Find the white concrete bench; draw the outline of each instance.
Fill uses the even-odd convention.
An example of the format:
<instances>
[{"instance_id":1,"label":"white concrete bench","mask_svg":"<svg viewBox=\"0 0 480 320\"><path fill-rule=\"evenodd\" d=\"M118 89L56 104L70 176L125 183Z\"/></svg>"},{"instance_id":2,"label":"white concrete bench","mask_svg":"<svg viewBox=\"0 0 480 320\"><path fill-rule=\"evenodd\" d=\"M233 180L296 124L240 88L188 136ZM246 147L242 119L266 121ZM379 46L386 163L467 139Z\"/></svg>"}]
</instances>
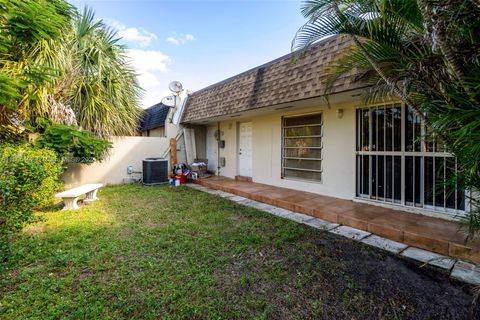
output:
<instances>
[{"instance_id":1,"label":"white concrete bench","mask_svg":"<svg viewBox=\"0 0 480 320\"><path fill-rule=\"evenodd\" d=\"M78 200L81 195L85 194L86 196L85 201L93 201L97 199L96 195L99 188L103 187L103 184L87 184L68 190L67 190L57 194L56 195L57 198L62 198L64 202L65 206L64 206L63 210L77 209L79 208L77 204Z\"/></svg>"}]
</instances>

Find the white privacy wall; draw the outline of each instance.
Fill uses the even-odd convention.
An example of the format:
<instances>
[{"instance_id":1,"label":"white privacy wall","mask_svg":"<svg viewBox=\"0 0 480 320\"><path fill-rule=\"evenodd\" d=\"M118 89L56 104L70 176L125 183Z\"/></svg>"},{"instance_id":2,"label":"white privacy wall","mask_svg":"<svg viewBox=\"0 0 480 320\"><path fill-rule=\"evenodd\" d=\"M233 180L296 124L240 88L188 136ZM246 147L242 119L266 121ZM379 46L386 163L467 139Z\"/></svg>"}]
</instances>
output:
<instances>
[{"instance_id":1,"label":"white privacy wall","mask_svg":"<svg viewBox=\"0 0 480 320\"><path fill-rule=\"evenodd\" d=\"M252 147L253 155L253 181L278 186L302 190L347 199L353 199L355 195L355 108L354 104L345 104L326 107L310 108L288 112L278 112L239 121L229 121L221 123L222 139L226 141L225 149L220 149L220 156L226 158L226 166L220 169L220 175L233 178L238 174L237 156L238 122L251 121L253 125ZM323 116L322 182L313 182L281 178L281 116L308 113L320 111ZM216 159L211 160L210 155L216 154L216 142L214 138L210 137L216 129L213 125L207 129L207 156L209 160L216 163ZM339 119L336 112L339 108L343 109L343 117Z\"/></svg>"},{"instance_id":2,"label":"white privacy wall","mask_svg":"<svg viewBox=\"0 0 480 320\"><path fill-rule=\"evenodd\" d=\"M148 157L162 157L165 152L169 147L169 138L165 137L149 137L130 136L126 137L112 137L113 146L108 157L104 161L88 165L73 163L69 164L67 169L62 176L66 189L89 183L118 184L124 183L124 179L141 177L141 174L127 175L127 167L131 165L135 171L142 172L142 160Z\"/></svg>"}]
</instances>

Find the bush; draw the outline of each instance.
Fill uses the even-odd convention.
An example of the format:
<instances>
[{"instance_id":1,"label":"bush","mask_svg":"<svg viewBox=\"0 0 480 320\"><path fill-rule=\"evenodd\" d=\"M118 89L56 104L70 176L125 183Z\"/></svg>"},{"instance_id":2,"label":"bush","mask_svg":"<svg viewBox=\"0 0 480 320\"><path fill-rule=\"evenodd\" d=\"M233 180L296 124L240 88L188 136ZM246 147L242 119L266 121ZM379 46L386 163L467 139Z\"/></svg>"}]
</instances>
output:
<instances>
[{"instance_id":1,"label":"bush","mask_svg":"<svg viewBox=\"0 0 480 320\"><path fill-rule=\"evenodd\" d=\"M33 208L36 206L45 206L52 202L54 193L60 187L59 178L62 167L60 162L53 151L45 149L36 149L26 143L25 145L6 145L0 146L0 261L5 261L10 251L10 244L13 237L25 224L33 220Z\"/></svg>"},{"instance_id":2,"label":"bush","mask_svg":"<svg viewBox=\"0 0 480 320\"><path fill-rule=\"evenodd\" d=\"M85 163L91 163L103 160L103 159L107 153L108 149L112 147L112 143L106 140L99 138L89 131L79 129L78 127L59 124L54 124L47 127L41 137L36 141L36 145L41 148L46 148L54 150L58 155L59 157L68 162L67 156L73 157L74 162Z\"/></svg>"}]
</instances>

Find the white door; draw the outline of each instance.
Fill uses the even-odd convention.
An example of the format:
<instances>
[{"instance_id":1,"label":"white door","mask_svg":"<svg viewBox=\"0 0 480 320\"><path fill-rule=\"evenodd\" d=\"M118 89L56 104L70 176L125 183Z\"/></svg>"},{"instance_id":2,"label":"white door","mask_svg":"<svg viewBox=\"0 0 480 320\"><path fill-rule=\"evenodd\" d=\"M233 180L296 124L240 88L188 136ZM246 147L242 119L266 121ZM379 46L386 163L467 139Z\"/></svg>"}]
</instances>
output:
<instances>
[{"instance_id":1,"label":"white door","mask_svg":"<svg viewBox=\"0 0 480 320\"><path fill-rule=\"evenodd\" d=\"M218 127L214 126L209 126L208 128L207 126L206 139L206 154L208 161L208 171L212 172L216 172L217 170L218 155L217 151L218 147L218 143L215 137L215 133Z\"/></svg>"},{"instance_id":2,"label":"white door","mask_svg":"<svg viewBox=\"0 0 480 320\"><path fill-rule=\"evenodd\" d=\"M252 177L252 125L251 121L246 123L240 123L239 128L239 143L238 158L239 176Z\"/></svg>"}]
</instances>

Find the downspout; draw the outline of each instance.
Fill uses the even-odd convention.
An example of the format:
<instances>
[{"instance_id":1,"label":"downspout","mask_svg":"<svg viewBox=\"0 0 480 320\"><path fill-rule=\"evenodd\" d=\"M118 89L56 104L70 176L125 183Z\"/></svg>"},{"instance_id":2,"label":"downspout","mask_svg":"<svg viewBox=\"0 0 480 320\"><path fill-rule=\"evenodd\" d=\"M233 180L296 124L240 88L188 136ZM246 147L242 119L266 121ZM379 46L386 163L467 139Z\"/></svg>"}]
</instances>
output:
<instances>
[{"instance_id":1,"label":"downspout","mask_svg":"<svg viewBox=\"0 0 480 320\"><path fill-rule=\"evenodd\" d=\"M217 138L217 176L220 176L220 141L221 136L220 129L220 122L217 122L217 131L218 135Z\"/></svg>"}]
</instances>

